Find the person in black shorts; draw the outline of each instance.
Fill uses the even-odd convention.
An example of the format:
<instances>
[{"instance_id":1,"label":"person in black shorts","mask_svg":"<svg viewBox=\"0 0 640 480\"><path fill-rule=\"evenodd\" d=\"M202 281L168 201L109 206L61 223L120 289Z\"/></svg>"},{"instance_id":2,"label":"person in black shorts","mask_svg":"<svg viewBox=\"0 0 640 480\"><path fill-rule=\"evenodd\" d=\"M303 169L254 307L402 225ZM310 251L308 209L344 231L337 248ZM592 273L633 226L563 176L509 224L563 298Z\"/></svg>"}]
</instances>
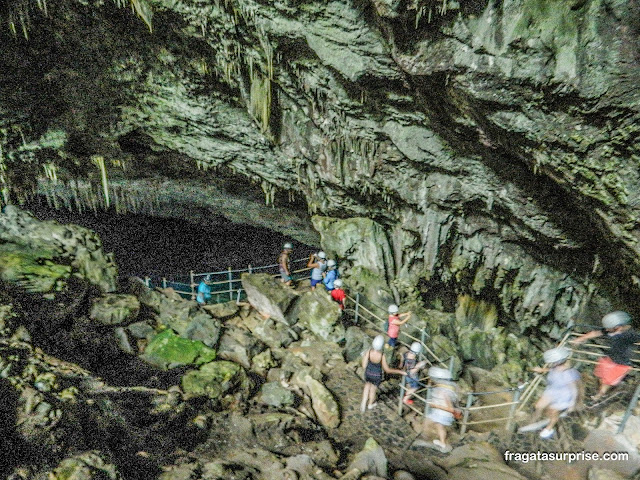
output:
<instances>
[{"instance_id":1,"label":"person in black shorts","mask_svg":"<svg viewBox=\"0 0 640 480\"><path fill-rule=\"evenodd\" d=\"M392 374L406 375L406 371L395 369L391 369L388 365L382 351L384 344L384 337L381 335L377 335L372 342L372 348L366 351L363 356L362 363L364 370L365 384L361 404L361 412L364 413L368 407L369 410L376 406L375 400L378 387L383 380L383 371Z\"/></svg>"}]
</instances>

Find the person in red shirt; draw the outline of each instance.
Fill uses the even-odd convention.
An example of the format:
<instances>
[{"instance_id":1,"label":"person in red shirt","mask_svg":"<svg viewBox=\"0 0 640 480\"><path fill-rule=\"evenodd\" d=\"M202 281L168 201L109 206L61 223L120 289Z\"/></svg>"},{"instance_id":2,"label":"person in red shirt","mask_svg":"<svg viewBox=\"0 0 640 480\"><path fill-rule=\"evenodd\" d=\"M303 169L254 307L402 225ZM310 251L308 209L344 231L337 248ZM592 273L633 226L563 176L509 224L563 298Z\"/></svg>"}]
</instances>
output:
<instances>
[{"instance_id":1,"label":"person in red shirt","mask_svg":"<svg viewBox=\"0 0 640 480\"><path fill-rule=\"evenodd\" d=\"M397 305L393 304L389 306L388 311L389 312L388 323L387 335L389 336L389 340L385 348L393 348L395 347L400 330L400 326L406 323L409 319L411 315L411 312L407 312L400 314L398 314L399 309Z\"/></svg>"},{"instance_id":2,"label":"person in red shirt","mask_svg":"<svg viewBox=\"0 0 640 480\"><path fill-rule=\"evenodd\" d=\"M342 288L343 284L342 280L336 279L334 282L334 289L330 293L332 299L338 303L341 310L344 310L344 302L346 298L346 293Z\"/></svg>"}]
</instances>

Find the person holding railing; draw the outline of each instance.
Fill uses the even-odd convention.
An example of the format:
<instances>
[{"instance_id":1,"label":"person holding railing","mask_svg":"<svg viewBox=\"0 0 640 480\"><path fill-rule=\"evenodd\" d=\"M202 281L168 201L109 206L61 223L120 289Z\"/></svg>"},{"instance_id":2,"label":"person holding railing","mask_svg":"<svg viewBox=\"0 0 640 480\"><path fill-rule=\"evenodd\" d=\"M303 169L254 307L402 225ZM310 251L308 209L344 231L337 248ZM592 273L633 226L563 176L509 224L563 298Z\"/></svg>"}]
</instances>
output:
<instances>
[{"instance_id":1,"label":"person holding railing","mask_svg":"<svg viewBox=\"0 0 640 480\"><path fill-rule=\"evenodd\" d=\"M330 291L331 298L339 304L340 310L344 310L345 306L346 292L342 289L343 283L341 279L336 279L334 282L334 288Z\"/></svg>"},{"instance_id":2,"label":"person holding railing","mask_svg":"<svg viewBox=\"0 0 640 480\"><path fill-rule=\"evenodd\" d=\"M600 386L597 394L592 396L592 400L598 401L608 392L611 387L619 385L631 369L631 358L635 344L640 342L640 333L632 330L630 325L631 317L626 312L615 311L605 315L602 319L603 329L590 331L569 342L575 344L579 344L591 339L605 335L610 342L609 356L601 357L596 365L594 373L600 380Z\"/></svg>"},{"instance_id":3,"label":"person holding railing","mask_svg":"<svg viewBox=\"0 0 640 480\"><path fill-rule=\"evenodd\" d=\"M568 360L572 352L567 347L557 347L544 352L543 357L548 367L535 367L531 370L537 373L547 373L547 386L542 395L536 404L532 423L519 429L519 433L533 431L544 427L539 436L544 439L551 438L555 433L554 427L563 412L573 410L581 395L581 385L580 374L576 369L572 368ZM549 418L542 421L538 421L546 409Z\"/></svg>"},{"instance_id":4,"label":"person holding railing","mask_svg":"<svg viewBox=\"0 0 640 480\"><path fill-rule=\"evenodd\" d=\"M402 401L407 405L411 405L415 402L411 398L414 393L418 390L420 383L418 376L419 371L425 367L428 362L425 361L418 362L418 356L422 351L422 345L418 342L413 342L410 347L409 351L403 354L401 361L400 368L406 371L406 387L405 394Z\"/></svg>"},{"instance_id":5,"label":"person holding railing","mask_svg":"<svg viewBox=\"0 0 640 480\"><path fill-rule=\"evenodd\" d=\"M211 292L211 287L207 283L211 281L211 275L206 275L201 281L198 287L197 292L196 301L202 305L207 303L212 297Z\"/></svg>"},{"instance_id":6,"label":"person holding railing","mask_svg":"<svg viewBox=\"0 0 640 480\"><path fill-rule=\"evenodd\" d=\"M293 278L292 279L290 264L290 255L293 251L293 245L288 242L284 244L283 249L280 254L277 261L282 282L287 286L291 286Z\"/></svg>"},{"instance_id":7,"label":"person holding railing","mask_svg":"<svg viewBox=\"0 0 640 480\"><path fill-rule=\"evenodd\" d=\"M381 334L374 338L371 349L364 353L362 361L362 366L364 370L365 384L363 392L360 411L363 413L368 409L372 409L377 405L376 400L376 395L378 387L383 380L383 371L390 374L406 375L405 371L390 368L383 353L384 338Z\"/></svg>"},{"instance_id":8,"label":"person holding railing","mask_svg":"<svg viewBox=\"0 0 640 480\"><path fill-rule=\"evenodd\" d=\"M324 275L323 281L322 281L325 286L326 290L330 292L334 289L334 283L338 276L338 272L335 260L331 259L327 261L327 269Z\"/></svg>"},{"instance_id":9,"label":"person holding railing","mask_svg":"<svg viewBox=\"0 0 640 480\"><path fill-rule=\"evenodd\" d=\"M312 253L307 264L307 268L311 268L311 289L314 290L317 284L322 282L324 273L327 267L326 255L324 251L321 251L316 254Z\"/></svg>"},{"instance_id":10,"label":"person holding railing","mask_svg":"<svg viewBox=\"0 0 640 480\"><path fill-rule=\"evenodd\" d=\"M436 367L429 367L428 374L432 386L430 402L429 404L430 410L425 418L435 423L439 439L432 441L442 452L447 453L453 448L447 442L447 432L446 427L452 425L454 418L461 418L461 412L455 406L457 399L457 390L456 383L452 379L450 371L444 368Z\"/></svg>"},{"instance_id":11,"label":"person holding railing","mask_svg":"<svg viewBox=\"0 0 640 480\"><path fill-rule=\"evenodd\" d=\"M409 319L411 315L411 312L406 312L398 315L399 309L398 305L393 304L388 307L388 311L389 315L387 323L387 334L389 338L388 344L384 348L394 348L397 342L400 330L400 326L404 325Z\"/></svg>"}]
</instances>

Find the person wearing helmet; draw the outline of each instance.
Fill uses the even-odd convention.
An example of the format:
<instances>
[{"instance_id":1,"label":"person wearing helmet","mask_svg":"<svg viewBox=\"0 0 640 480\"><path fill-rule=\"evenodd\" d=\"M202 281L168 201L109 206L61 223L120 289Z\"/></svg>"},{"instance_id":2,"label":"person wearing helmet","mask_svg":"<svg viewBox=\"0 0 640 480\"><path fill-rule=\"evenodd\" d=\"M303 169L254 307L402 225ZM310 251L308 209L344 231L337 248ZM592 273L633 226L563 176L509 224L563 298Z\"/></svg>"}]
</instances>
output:
<instances>
[{"instance_id":1,"label":"person wearing helmet","mask_svg":"<svg viewBox=\"0 0 640 480\"><path fill-rule=\"evenodd\" d=\"M364 370L365 384L363 392L360 411L363 413L368 409L373 409L376 405L376 397L377 389L383 379L383 371L389 374L407 375L404 371L390 368L383 353L384 339L383 335L377 335L372 342L372 348L363 354L362 365Z\"/></svg>"},{"instance_id":2,"label":"person wearing helmet","mask_svg":"<svg viewBox=\"0 0 640 480\"><path fill-rule=\"evenodd\" d=\"M330 294L332 299L339 304L341 310L344 310L345 306L344 302L346 298L346 292L342 289L343 283L341 279L336 279L334 282L334 288Z\"/></svg>"},{"instance_id":3,"label":"person wearing helmet","mask_svg":"<svg viewBox=\"0 0 640 480\"><path fill-rule=\"evenodd\" d=\"M570 365L569 359L571 352L567 347L559 347L544 351L543 358L548 367L535 367L531 370L537 373L547 373L547 386L542 395L536 403L533 423L519 429L519 433L531 431L544 427L540 434L541 438L546 439L551 438L555 433L554 427L563 411L573 410L581 395L581 380L580 373ZM547 418L542 421L538 421L546 410Z\"/></svg>"},{"instance_id":4,"label":"person wearing helmet","mask_svg":"<svg viewBox=\"0 0 640 480\"><path fill-rule=\"evenodd\" d=\"M280 254L277 261L279 269L281 280L286 286L291 286L292 282L292 277L290 267L290 255L293 250L293 245L288 242L284 244L283 249Z\"/></svg>"},{"instance_id":5,"label":"person wearing helmet","mask_svg":"<svg viewBox=\"0 0 640 480\"><path fill-rule=\"evenodd\" d=\"M451 451L452 447L447 442L447 432L446 427L451 425L455 418L459 418L461 412L455 406L457 399L456 384L452 380L451 374L448 369L437 367L430 367L428 371L429 381L431 387L431 399L429 405L430 409L425 419L425 422L430 421L435 424L439 439L433 441L440 451L447 453Z\"/></svg>"},{"instance_id":6,"label":"person wearing helmet","mask_svg":"<svg viewBox=\"0 0 640 480\"><path fill-rule=\"evenodd\" d=\"M631 357L635 343L640 343L640 334L632 329L630 324L631 318L626 312L615 311L605 315L602 320L603 329L591 331L576 338L570 343L578 344L605 335L610 344L609 356L601 357L596 365L594 373L600 380L600 386L597 394L591 397L595 401L599 400L611 387L619 384L631 369Z\"/></svg>"},{"instance_id":7,"label":"person wearing helmet","mask_svg":"<svg viewBox=\"0 0 640 480\"><path fill-rule=\"evenodd\" d=\"M400 367L407 372L406 379L406 387L405 394L403 398L403 403L410 405L414 403L414 402L411 398L416 391L418 390L420 383L418 375L419 371L425 367L427 363L426 361L418 361L418 356L422 351L422 345L418 342L413 342L410 347L410 350L402 355Z\"/></svg>"},{"instance_id":8,"label":"person wearing helmet","mask_svg":"<svg viewBox=\"0 0 640 480\"><path fill-rule=\"evenodd\" d=\"M323 275L327 267L326 255L324 251L319 251L321 252L311 254L308 262L306 267L312 269L311 274L311 289L315 290L316 285L323 281Z\"/></svg>"},{"instance_id":9,"label":"person wearing helmet","mask_svg":"<svg viewBox=\"0 0 640 480\"><path fill-rule=\"evenodd\" d=\"M394 348L397 342L401 325L405 324L409 319L411 315L411 312L407 312L399 314L399 309L397 305L393 304L388 307L389 318L388 319L387 334L389 337L388 345L384 348Z\"/></svg>"},{"instance_id":10,"label":"person wearing helmet","mask_svg":"<svg viewBox=\"0 0 640 480\"><path fill-rule=\"evenodd\" d=\"M334 289L334 283L338 276L338 271L335 259L334 261L331 259L327 261L327 269L325 273L324 272L324 277L322 281L325 286L326 290L330 292Z\"/></svg>"},{"instance_id":11,"label":"person wearing helmet","mask_svg":"<svg viewBox=\"0 0 640 480\"><path fill-rule=\"evenodd\" d=\"M211 281L211 275L206 275L201 281L198 287L197 292L196 300L198 304L203 305L207 303L211 298L211 287L207 283Z\"/></svg>"}]
</instances>

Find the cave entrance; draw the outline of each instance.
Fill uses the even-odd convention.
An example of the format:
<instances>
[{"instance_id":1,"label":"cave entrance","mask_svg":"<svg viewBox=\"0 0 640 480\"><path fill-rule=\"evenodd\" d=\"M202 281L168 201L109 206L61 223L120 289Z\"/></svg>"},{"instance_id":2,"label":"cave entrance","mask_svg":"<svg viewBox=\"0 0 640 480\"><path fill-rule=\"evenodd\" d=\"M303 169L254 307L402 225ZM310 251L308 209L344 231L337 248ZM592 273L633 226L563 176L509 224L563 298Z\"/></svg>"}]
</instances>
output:
<instances>
[{"instance_id":1,"label":"cave entrance","mask_svg":"<svg viewBox=\"0 0 640 480\"><path fill-rule=\"evenodd\" d=\"M42 220L54 220L64 223L74 223L95 231L100 236L105 252L113 252L121 281L130 276L149 277L156 283L165 278L170 281L188 278L190 271L201 272L210 272L245 268L249 265L258 266L274 264L284 242L291 242L294 247L293 259L308 257L317 247L312 247L276 231L267 228L233 222L222 216L209 216L205 225L184 219L159 217L145 214L123 213L117 214L115 210L78 212L65 209L56 209L48 205L44 197L38 197L23 207Z\"/></svg>"}]
</instances>

